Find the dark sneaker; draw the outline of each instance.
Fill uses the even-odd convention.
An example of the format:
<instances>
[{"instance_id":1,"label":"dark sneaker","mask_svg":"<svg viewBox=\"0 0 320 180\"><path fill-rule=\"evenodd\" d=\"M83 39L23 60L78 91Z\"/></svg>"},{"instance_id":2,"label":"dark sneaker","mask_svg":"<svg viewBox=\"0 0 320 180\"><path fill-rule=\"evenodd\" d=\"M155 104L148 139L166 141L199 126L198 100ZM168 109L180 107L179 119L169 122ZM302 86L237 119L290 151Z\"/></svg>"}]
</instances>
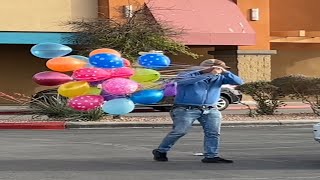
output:
<instances>
[{"instance_id":1,"label":"dark sneaker","mask_svg":"<svg viewBox=\"0 0 320 180\"><path fill-rule=\"evenodd\" d=\"M206 158L202 159L202 162L205 163L233 163L233 161L231 160L224 159L219 157L216 157L212 158Z\"/></svg>"},{"instance_id":2,"label":"dark sneaker","mask_svg":"<svg viewBox=\"0 0 320 180\"><path fill-rule=\"evenodd\" d=\"M152 153L154 156L153 160L154 159L156 161L168 161L167 154L168 153L164 153L160 152L156 149L152 151Z\"/></svg>"}]
</instances>

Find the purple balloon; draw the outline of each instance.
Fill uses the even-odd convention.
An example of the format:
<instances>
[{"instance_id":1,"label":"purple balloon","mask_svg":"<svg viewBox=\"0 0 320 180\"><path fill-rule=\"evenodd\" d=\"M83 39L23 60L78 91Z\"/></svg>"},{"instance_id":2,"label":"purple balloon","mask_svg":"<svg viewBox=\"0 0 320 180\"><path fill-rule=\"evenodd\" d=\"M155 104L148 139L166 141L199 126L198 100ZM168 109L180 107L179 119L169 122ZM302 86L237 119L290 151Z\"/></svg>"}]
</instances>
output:
<instances>
[{"instance_id":1,"label":"purple balloon","mask_svg":"<svg viewBox=\"0 0 320 180\"><path fill-rule=\"evenodd\" d=\"M98 85L103 83L104 81L105 80L101 81L97 81L89 82L90 86L98 86Z\"/></svg>"},{"instance_id":2,"label":"purple balloon","mask_svg":"<svg viewBox=\"0 0 320 180\"><path fill-rule=\"evenodd\" d=\"M103 90L102 93L102 95L105 101L108 101L113 99L122 98L126 98L126 96L124 95L116 95L110 94L106 92Z\"/></svg>"},{"instance_id":3,"label":"purple balloon","mask_svg":"<svg viewBox=\"0 0 320 180\"><path fill-rule=\"evenodd\" d=\"M34 75L32 79L38 84L40 85L47 86L55 86L63 84L73 80L73 78L65 74L57 72L47 71L43 71L45 72L40 72Z\"/></svg>"},{"instance_id":4,"label":"purple balloon","mask_svg":"<svg viewBox=\"0 0 320 180\"><path fill-rule=\"evenodd\" d=\"M171 96L175 96L177 93L177 83L175 82L171 82L167 84L166 83L164 90L164 95L168 97Z\"/></svg>"}]
</instances>

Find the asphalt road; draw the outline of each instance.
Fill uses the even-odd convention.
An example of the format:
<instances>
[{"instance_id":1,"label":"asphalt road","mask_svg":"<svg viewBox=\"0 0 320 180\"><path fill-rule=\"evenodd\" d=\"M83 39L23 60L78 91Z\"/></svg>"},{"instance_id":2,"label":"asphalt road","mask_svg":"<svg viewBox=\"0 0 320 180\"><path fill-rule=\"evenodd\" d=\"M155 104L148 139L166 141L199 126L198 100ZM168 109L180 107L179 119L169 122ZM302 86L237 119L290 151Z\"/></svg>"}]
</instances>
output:
<instances>
[{"instance_id":1,"label":"asphalt road","mask_svg":"<svg viewBox=\"0 0 320 180\"><path fill-rule=\"evenodd\" d=\"M132 180L241 180L320 180L320 144L313 140L311 127L254 127L222 128L222 156L235 160L235 164L202 164L199 160L203 157L193 156L194 152L201 152L202 138L201 129L195 126L190 133L180 141L169 155L170 162L153 162L150 152L170 129L117 129L83 130L51 131L0 131L0 179L7 180Z\"/></svg>"}]
</instances>

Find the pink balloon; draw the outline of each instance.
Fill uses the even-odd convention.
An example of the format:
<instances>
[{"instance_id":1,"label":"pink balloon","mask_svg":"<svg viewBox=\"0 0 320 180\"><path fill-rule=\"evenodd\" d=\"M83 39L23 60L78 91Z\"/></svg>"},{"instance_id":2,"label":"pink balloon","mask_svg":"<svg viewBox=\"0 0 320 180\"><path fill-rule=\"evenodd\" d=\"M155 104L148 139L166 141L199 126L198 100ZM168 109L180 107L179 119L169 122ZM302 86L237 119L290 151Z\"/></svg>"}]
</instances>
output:
<instances>
[{"instance_id":1,"label":"pink balloon","mask_svg":"<svg viewBox=\"0 0 320 180\"><path fill-rule=\"evenodd\" d=\"M40 72L34 75L32 79L38 84L40 85L47 86L55 86L63 84L73 80L72 77L69 76L65 74L57 72L49 71L43 71L45 72Z\"/></svg>"},{"instance_id":2,"label":"pink balloon","mask_svg":"<svg viewBox=\"0 0 320 180\"><path fill-rule=\"evenodd\" d=\"M102 96L98 95L85 95L83 96L79 96L74 98L70 100L68 104L69 106L70 107L76 110L83 111L87 111L96 109L99 107L101 107L104 102L104 98Z\"/></svg>"},{"instance_id":3,"label":"pink balloon","mask_svg":"<svg viewBox=\"0 0 320 180\"><path fill-rule=\"evenodd\" d=\"M81 68L83 69L75 70L72 76L75 77L73 78L80 81L84 81L91 82L105 80L111 78L111 72L105 70L100 68Z\"/></svg>"},{"instance_id":4,"label":"pink balloon","mask_svg":"<svg viewBox=\"0 0 320 180\"><path fill-rule=\"evenodd\" d=\"M111 75L112 78L117 78L115 77L122 78L128 78L134 74L134 69L127 67L123 67L121 68L109 69L105 70L108 71Z\"/></svg>"},{"instance_id":5,"label":"pink balloon","mask_svg":"<svg viewBox=\"0 0 320 180\"><path fill-rule=\"evenodd\" d=\"M125 67L131 67L131 63L128 59L122 58L122 59L124 63Z\"/></svg>"},{"instance_id":6,"label":"pink balloon","mask_svg":"<svg viewBox=\"0 0 320 180\"><path fill-rule=\"evenodd\" d=\"M102 86L103 90L110 94L117 95L123 95L130 94L134 92L138 89L138 83L129 79L121 78L113 78L108 80L104 82L103 82Z\"/></svg>"}]
</instances>

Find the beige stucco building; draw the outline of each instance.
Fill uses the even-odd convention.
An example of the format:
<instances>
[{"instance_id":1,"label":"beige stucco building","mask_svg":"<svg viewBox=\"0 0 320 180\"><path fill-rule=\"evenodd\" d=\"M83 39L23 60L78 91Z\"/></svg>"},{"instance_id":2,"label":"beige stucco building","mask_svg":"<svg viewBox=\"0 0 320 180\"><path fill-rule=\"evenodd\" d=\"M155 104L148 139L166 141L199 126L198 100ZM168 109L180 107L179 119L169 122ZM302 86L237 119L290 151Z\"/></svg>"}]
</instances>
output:
<instances>
[{"instance_id":1,"label":"beige stucco building","mask_svg":"<svg viewBox=\"0 0 320 180\"><path fill-rule=\"evenodd\" d=\"M234 72L240 75L247 81L266 80L291 74L303 74L313 76L319 76L320 72L317 67L320 63L320 24L316 21L320 16L320 12L317 8L320 4L319 0L308 0L307 4L302 0L203 0L192 6L189 17L186 13L183 19L179 19L179 14L175 13L165 17L179 25L192 26L194 30L182 40L195 52L203 56L197 60L182 56L171 57L175 63L192 64L197 64L202 60L208 58L219 58L225 61L232 67ZM30 95L46 87L39 87L31 79L35 73L46 70L45 60L37 58L31 55L30 48L35 44L48 41L52 42L65 43L63 37L73 32L64 24L68 21L76 19L89 19L99 17L125 19L123 9L128 5L132 5L133 9L143 4L145 0L49 0L45 1L41 0L26 1L16 0L2 0L0 8L0 38L1 66L0 76L1 92L18 92ZM219 7L205 14L202 13L202 8ZM176 6L187 7L178 0L170 0L171 4L176 2ZM161 16L151 10L156 19L160 20ZM190 17L196 17L197 15L202 17L194 20ZM160 0L162 5L169 0ZM195 21L200 27L194 26Z\"/></svg>"}]
</instances>

